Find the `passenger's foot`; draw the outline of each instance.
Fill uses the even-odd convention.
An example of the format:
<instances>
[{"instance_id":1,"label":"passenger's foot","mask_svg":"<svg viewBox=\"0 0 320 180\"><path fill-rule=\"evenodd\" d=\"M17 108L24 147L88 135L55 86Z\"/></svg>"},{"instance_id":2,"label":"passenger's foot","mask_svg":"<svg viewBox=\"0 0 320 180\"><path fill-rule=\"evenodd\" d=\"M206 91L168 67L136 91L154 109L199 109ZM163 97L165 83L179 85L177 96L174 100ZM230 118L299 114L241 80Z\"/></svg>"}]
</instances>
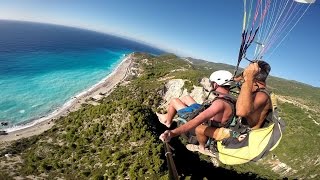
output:
<instances>
[{"instance_id":1,"label":"passenger's foot","mask_svg":"<svg viewBox=\"0 0 320 180\"><path fill-rule=\"evenodd\" d=\"M187 143L186 147L189 151L202 153L203 154L211 157L215 157L215 154L210 151L209 149L205 148L203 149L198 146L200 145L188 144Z\"/></svg>"},{"instance_id":2,"label":"passenger's foot","mask_svg":"<svg viewBox=\"0 0 320 180\"><path fill-rule=\"evenodd\" d=\"M166 127L170 128L171 124L172 123L168 122L166 118L166 114L164 114L156 113L156 114L158 118L160 123L164 124Z\"/></svg>"}]
</instances>

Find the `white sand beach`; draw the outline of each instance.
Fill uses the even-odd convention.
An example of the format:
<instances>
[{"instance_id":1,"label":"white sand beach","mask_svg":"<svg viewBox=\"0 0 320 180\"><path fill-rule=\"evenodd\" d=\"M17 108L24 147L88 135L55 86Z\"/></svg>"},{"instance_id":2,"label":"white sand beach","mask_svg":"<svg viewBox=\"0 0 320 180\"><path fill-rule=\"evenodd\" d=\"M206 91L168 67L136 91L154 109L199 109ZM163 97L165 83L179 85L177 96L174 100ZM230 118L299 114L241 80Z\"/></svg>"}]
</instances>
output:
<instances>
[{"instance_id":1,"label":"white sand beach","mask_svg":"<svg viewBox=\"0 0 320 180\"><path fill-rule=\"evenodd\" d=\"M117 84L121 82L126 78L129 73L132 66L133 61L133 54L128 54L123 60L115 70L105 78L98 83L87 90L74 97L60 108L56 110L47 116L41 118L21 126L6 129L8 135L0 135L0 145L4 145L9 142L15 140L32 136L40 134L49 129L54 125L56 119L60 118L59 117L68 115L69 113L75 111L79 109L83 103L86 103L86 100L93 98L97 99L98 98L106 97L113 91Z\"/></svg>"}]
</instances>

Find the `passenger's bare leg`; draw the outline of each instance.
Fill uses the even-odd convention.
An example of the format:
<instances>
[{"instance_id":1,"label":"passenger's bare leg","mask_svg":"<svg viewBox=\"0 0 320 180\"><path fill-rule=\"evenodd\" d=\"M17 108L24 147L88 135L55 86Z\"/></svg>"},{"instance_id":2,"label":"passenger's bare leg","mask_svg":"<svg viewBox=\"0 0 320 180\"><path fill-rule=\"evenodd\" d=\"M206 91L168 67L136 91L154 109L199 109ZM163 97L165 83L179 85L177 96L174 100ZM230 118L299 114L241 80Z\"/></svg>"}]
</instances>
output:
<instances>
[{"instance_id":1,"label":"passenger's bare leg","mask_svg":"<svg viewBox=\"0 0 320 180\"><path fill-rule=\"evenodd\" d=\"M185 105L179 98L175 98L171 100L169 104L168 109L166 114L162 114L156 113L160 122L166 126L169 127L171 126L173 119L177 112L177 111L186 107L186 103Z\"/></svg>"},{"instance_id":2,"label":"passenger's bare leg","mask_svg":"<svg viewBox=\"0 0 320 180\"><path fill-rule=\"evenodd\" d=\"M181 100L185 105L190 106L192 104L198 103L189 95L187 95L183 97L182 96Z\"/></svg>"},{"instance_id":3,"label":"passenger's bare leg","mask_svg":"<svg viewBox=\"0 0 320 180\"><path fill-rule=\"evenodd\" d=\"M207 140L206 138L206 141L204 137L208 138L209 137L219 141L230 137L230 129L222 127L219 128L202 125L199 125L196 129L196 135L199 142L199 143L203 144L203 148L205 144ZM200 147L202 147L201 145Z\"/></svg>"},{"instance_id":4,"label":"passenger's bare leg","mask_svg":"<svg viewBox=\"0 0 320 180\"><path fill-rule=\"evenodd\" d=\"M208 136L205 135L205 132L209 130L206 130L210 128L210 129L212 128L204 125L198 125L200 126L196 127L195 131L197 139L199 143L199 148L200 150L204 150L205 149L205 145L208 139Z\"/></svg>"}]
</instances>

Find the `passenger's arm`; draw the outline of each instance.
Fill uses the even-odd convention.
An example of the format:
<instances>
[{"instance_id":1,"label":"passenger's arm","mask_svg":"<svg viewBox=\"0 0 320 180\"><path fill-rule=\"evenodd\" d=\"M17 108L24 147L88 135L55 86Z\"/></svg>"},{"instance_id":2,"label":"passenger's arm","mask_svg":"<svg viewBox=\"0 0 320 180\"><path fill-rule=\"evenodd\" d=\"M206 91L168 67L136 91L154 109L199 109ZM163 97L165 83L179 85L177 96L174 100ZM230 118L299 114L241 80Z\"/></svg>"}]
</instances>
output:
<instances>
[{"instance_id":1,"label":"passenger's arm","mask_svg":"<svg viewBox=\"0 0 320 180\"><path fill-rule=\"evenodd\" d=\"M247 67L243 73L244 83L243 81L239 95L237 99L236 108L236 112L237 116L244 117L248 117L254 110L252 92L255 74L258 72L259 68L258 64L256 63L252 63Z\"/></svg>"}]
</instances>

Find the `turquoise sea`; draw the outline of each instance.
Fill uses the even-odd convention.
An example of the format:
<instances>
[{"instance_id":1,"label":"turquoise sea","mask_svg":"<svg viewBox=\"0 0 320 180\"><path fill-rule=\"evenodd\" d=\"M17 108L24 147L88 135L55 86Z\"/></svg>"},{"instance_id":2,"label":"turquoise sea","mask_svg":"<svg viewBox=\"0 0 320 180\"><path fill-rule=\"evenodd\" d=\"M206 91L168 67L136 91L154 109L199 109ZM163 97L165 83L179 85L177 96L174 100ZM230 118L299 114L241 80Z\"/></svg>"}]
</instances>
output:
<instances>
[{"instance_id":1,"label":"turquoise sea","mask_svg":"<svg viewBox=\"0 0 320 180\"><path fill-rule=\"evenodd\" d=\"M114 70L123 59L125 55L135 51L151 53L157 55L165 52L160 50L140 43L109 35L86 30L60 26L27 22L9 21L0 20L0 70L0 121L10 123L5 127L0 125L0 129L21 125L47 115L65 104L73 97L89 88L104 78Z\"/></svg>"}]
</instances>

